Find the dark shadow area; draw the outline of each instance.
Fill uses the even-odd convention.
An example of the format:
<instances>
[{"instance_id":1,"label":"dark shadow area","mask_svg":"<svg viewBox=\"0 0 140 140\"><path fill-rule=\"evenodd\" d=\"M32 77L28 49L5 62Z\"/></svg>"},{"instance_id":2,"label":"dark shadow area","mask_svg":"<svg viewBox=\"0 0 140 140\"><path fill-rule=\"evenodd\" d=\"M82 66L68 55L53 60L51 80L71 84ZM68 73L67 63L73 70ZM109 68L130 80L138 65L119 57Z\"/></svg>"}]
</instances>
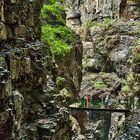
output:
<instances>
[{"instance_id":1,"label":"dark shadow area","mask_svg":"<svg viewBox=\"0 0 140 140\"><path fill-rule=\"evenodd\" d=\"M129 19L131 16L134 16L134 19L137 20L140 18L140 0L134 0L133 3L128 2L128 0L122 0L120 4L119 17L119 18L123 18L126 13L125 14L126 10L128 13L127 14L129 15L127 15ZM134 10L130 11L127 9L131 9L131 8Z\"/></svg>"},{"instance_id":2,"label":"dark shadow area","mask_svg":"<svg viewBox=\"0 0 140 140\"><path fill-rule=\"evenodd\" d=\"M119 18L122 18L123 16L123 14L127 4L127 0L122 0L120 5Z\"/></svg>"}]
</instances>

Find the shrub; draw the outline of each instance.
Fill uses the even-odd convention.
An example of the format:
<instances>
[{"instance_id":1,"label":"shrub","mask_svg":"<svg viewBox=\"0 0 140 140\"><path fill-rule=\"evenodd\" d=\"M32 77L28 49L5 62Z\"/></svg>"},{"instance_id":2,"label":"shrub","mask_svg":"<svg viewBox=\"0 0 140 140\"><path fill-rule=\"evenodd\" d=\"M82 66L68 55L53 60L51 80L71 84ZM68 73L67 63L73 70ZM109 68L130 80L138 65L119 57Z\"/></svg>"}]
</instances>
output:
<instances>
[{"instance_id":1,"label":"shrub","mask_svg":"<svg viewBox=\"0 0 140 140\"><path fill-rule=\"evenodd\" d=\"M65 13L63 8L59 6L59 4L57 3L53 3L55 4L49 5L44 4L42 10L41 9L41 14L43 22L43 24L59 25L65 25Z\"/></svg>"},{"instance_id":2,"label":"shrub","mask_svg":"<svg viewBox=\"0 0 140 140\"><path fill-rule=\"evenodd\" d=\"M65 14L64 10L59 4L56 0L51 0L48 5L46 4L45 3L41 11L42 23L42 37L43 41L48 43L52 50L52 52L55 57L60 56L65 56L70 50L70 44L74 42L75 38L75 34L74 33L70 28L65 25Z\"/></svg>"},{"instance_id":3,"label":"shrub","mask_svg":"<svg viewBox=\"0 0 140 140\"><path fill-rule=\"evenodd\" d=\"M97 26L102 28L106 28L111 24L112 20L113 19L108 18L104 18L103 21L87 21L86 26L89 27Z\"/></svg>"},{"instance_id":4,"label":"shrub","mask_svg":"<svg viewBox=\"0 0 140 140\"><path fill-rule=\"evenodd\" d=\"M125 93L127 93L131 90L130 89L128 85L124 85L123 87L122 85L121 91Z\"/></svg>"},{"instance_id":5,"label":"shrub","mask_svg":"<svg viewBox=\"0 0 140 140\"><path fill-rule=\"evenodd\" d=\"M66 81L65 78L61 77L57 77L56 82L58 84Z\"/></svg>"},{"instance_id":6,"label":"shrub","mask_svg":"<svg viewBox=\"0 0 140 140\"><path fill-rule=\"evenodd\" d=\"M96 89L99 89L106 88L106 86L103 82L102 80L97 80L99 81L96 81L94 85Z\"/></svg>"},{"instance_id":7,"label":"shrub","mask_svg":"<svg viewBox=\"0 0 140 140\"><path fill-rule=\"evenodd\" d=\"M131 71L130 71L127 76L127 81L129 82L133 82L134 80L134 73Z\"/></svg>"}]
</instances>

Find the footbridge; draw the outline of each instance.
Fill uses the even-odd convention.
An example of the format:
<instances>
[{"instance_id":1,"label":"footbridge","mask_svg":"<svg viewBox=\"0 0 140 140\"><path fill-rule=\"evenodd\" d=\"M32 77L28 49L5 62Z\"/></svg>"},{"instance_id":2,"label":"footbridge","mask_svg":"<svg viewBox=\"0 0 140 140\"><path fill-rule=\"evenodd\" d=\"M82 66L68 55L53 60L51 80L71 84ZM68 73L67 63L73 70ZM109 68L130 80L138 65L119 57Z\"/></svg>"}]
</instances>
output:
<instances>
[{"instance_id":1,"label":"footbridge","mask_svg":"<svg viewBox=\"0 0 140 140\"><path fill-rule=\"evenodd\" d=\"M111 127L114 117L115 117L115 125L116 125L117 121L119 125L120 116L122 120L124 120L124 122L121 123L125 125L125 122L124 117L122 116L128 117L130 113L130 110L128 109L121 109L103 108L96 108L92 106L93 107L84 107L72 106L68 106L70 113L71 111L72 116L74 116L78 122L81 129L81 131L84 135L88 136L89 134L92 135L96 135L96 132L102 130L104 139L107 140L109 137L111 133L109 131ZM120 127L116 128L117 129ZM97 128L97 131L96 130ZM106 135L107 134L109 135Z\"/></svg>"},{"instance_id":2,"label":"footbridge","mask_svg":"<svg viewBox=\"0 0 140 140\"><path fill-rule=\"evenodd\" d=\"M128 109L118 109L104 108L100 108L86 107L77 107L69 106L69 109L72 111L86 111L99 112L107 112L114 113L112 112L116 113L114 112L118 113L116 112L121 113L125 113L126 118L130 113L130 110Z\"/></svg>"}]
</instances>

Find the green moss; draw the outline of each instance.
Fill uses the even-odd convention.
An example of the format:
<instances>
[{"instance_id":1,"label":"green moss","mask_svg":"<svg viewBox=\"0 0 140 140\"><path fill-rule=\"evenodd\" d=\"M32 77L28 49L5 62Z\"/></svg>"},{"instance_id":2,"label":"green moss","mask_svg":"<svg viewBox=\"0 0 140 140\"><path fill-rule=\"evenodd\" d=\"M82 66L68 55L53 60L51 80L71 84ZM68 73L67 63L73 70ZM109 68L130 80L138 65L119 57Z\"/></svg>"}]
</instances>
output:
<instances>
[{"instance_id":1,"label":"green moss","mask_svg":"<svg viewBox=\"0 0 140 140\"><path fill-rule=\"evenodd\" d=\"M136 62L140 61L140 53L136 53L138 54L135 54L134 61L135 62Z\"/></svg>"},{"instance_id":2,"label":"green moss","mask_svg":"<svg viewBox=\"0 0 140 140\"><path fill-rule=\"evenodd\" d=\"M134 61L134 57L132 55L127 61L127 63L132 64Z\"/></svg>"},{"instance_id":3,"label":"green moss","mask_svg":"<svg viewBox=\"0 0 140 140\"><path fill-rule=\"evenodd\" d=\"M136 45L133 50L133 62L137 62L140 61L140 38L138 38L136 42Z\"/></svg>"},{"instance_id":4,"label":"green moss","mask_svg":"<svg viewBox=\"0 0 140 140\"><path fill-rule=\"evenodd\" d=\"M106 28L111 24L112 20L113 19L108 18L104 18L103 21L87 21L86 26L89 27L97 26L102 28Z\"/></svg>"},{"instance_id":5,"label":"green moss","mask_svg":"<svg viewBox=\"0 0 140 140\"><path fill-rule=\"evenodd\" d=\"M70 44L72 44L73 43L75 39L75 35L73 31L68 27L66 26L65 21L65 13L63 7L60 6L59 3L54 0L50 2L48 3L50 4L44 4L44 5L41 11L42 23L42 29L41 27L42 33L42 40L48 44L51 47L53 55L56 57L59 56L65 56L70 50Z\"/></svg>"},{"instance_id":6,"label":"green moss","mask_svg":"<svg viewBox=\"0 0 140 140\"><path fill-rule=\"evenodd\" d=\"M140 21L136 21L136 25L137 27L136 32L140 33Z\"/></svg>"},{"instance_id":7,"label":"green moss","mask_svg":"<svg viewBox=\"0 0 140 140\"><path fill-rule=\"evenodd\" d=\"M130 91L130 89L128 85L127 84L123 86L122 85L121 91L125 93L131 92Z\"/></svg>"},{"instance_id":8,"label":"green moss","mask_svg":"<svg viewBox=\"0 0 140 140\"><path fill-rule=\"evenodd\" d=\"M69 43L70 45L73 41L74 43L74 35L72 31L67 27L60 26L58 27L54 27L48 24L44 25L42 27L42 39L49 44L49 47L50 45L54 56L61 56L61 55L63 56L69 52L70 50Z\"/></svg>"},{"instance_id":9,"label":"green moss","mask_svg":"<svg viewBox=\"0 0 140 140\"><path fill-rule=\"evenodd\" d=\"M61 89L67 86L66 81L67 80L63 77L60 77L60 76L56 78L56 84L59 89Z\"/></svg>"},{"instance_id":10,"label":"green moss","mask_svg":"<svg viewBox=\"0 0 140 140\"><path fill-rule=\"evenodd\" d=\"M134 80L134 73L131 71L130 71L127 76L127 82L133 82Z\"/></svg>"},{"instance_id":11,"label":"green moss","mask_svg":"<svg viewBox=\"0 0 140 140\"><path fill-rule=\"evenodd\" d=\"M41 9L41 14L43 22L43 24L59 25L65 25L65 13L63 8L59 6L59 4L57 3L55 3L51 5L45 5L47 4L43 5L42 11Z\"/></svg>"},{"instance_id":12,"label":"green moss","mask_svg":"<svg viewBox=\"0 0 140 140\"><path fill-rule=\"evenodd\" d=\"M73 97L73 94L70 92L65 88L64 88L60 91L60 95L66 97Z\"/></svg>"},{"instance_id":13,"label":"green moss","mask_svg":"<svg viewBox=\"0 0 140 140\"><path fill-rule=\"evenodd\" d=\"M103 82L102 80L98 80L96 81L95 81L94 85L95 89L107 88L106 87L106 86Z\"/></svg>"},{"instance_id":14,"label":"green moss","mask_svg":"<svg viewBox=\"0 0 140 140\"><path fill-rule=\"evenodd\" d=\"M104 79L110 79L111 77L110 73L102 72L100 72L100 76Z\"/></svg>"},{"instance_id":15,"label":"green moss","mask_svg":"<svg viewBox=\"0 0 140 140\"><path fill-rule=\"evenodd\" d=\"M57 77L56 80L57 85L58 84L64 82L65 82L65 78L61 77Z\"/></svg>"},{"instance_id":16,"label":"green moss","mask_svg":"<svg viewBox=\"0 0 140 140\"><path fill-rule=\"evenodd\" d=\"M140 38L136 38L135 41L135 46L131 46L131 49L130 47L132 54L127 61L129 64L132 64L140 61Z\"/></svg>"}]
</instances>

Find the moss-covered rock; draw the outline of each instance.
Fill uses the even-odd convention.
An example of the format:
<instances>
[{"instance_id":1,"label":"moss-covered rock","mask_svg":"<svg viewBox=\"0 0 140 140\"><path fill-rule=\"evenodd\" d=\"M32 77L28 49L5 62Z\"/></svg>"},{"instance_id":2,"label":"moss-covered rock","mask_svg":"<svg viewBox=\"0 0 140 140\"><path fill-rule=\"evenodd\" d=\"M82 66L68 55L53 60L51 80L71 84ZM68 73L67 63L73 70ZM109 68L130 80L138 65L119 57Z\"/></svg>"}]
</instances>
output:
<instances>
[{"instance_id":1,"label":"moss-covered rock","mask_svg":"<svg viewBox=\"0 0 140 140\"><path fill-rule=\"evenodd\" d=\"M112 19L110 18L103 18L102 20L96 21L87 21L85 25L88 29L89 28L95 26L106 29L107 28L111 25Z\"/></svg>"},{"instance_id":2,"label":"moss-covered rock","mask_svg":"<svg viewBox=\"0 0 140 140\"><path fill-rule=\"evenodd\" d=\"M71 46L70 48L71 43L73 43L75 39L75 35L73 31L68 27L66 26L65 19L65 12L63 8L57 1L53 1L48 4L44 4L42 10L41 9L42 25L42 37L43 41L47 43L51 47L53 55L56 57L58 56L61 57L65 56L68 52L69 53Z\"/></svg>"},{"instance_id":3,"label":"moss-covered rock","mask_svg":"<svg viewBox=\"0 0 140 140\"><path fill-rule=\"evenodd\" d=\"M125 93L129 93L131 91L129 86L127 84L122 86L121 91Z\"/></svg>"},{"instance_id":4,"label":"moss-covered rock","mask_svg":"<svg viewBox=\"0 0 140 140\"><path fill-rule=\"evenodd\" d=\"M82 44L80 40L78 35L68 27L66 26L65 15L65 11L61 4L59 3L63 1L57 0L48 0L44 5L41 11L42 23L42 40L49 45L52 51L52 54L57 65L57 69L58 73L57 74L57 78L56 82L59 90L66 89L71 93L76 93L80 88L80 84L82 77L81 78L82 54Z\"/></svg>"},{"instance_id":5,"label":"moss-covered rock","mask_svg":"<svg viewBox=\"0 0 140 140\"><path fill-rule=\"evenodd\" d=\"M73 94L69 92L66 88L62 88L64 89L60 90L60 95L64 97L73 97Z\"/></svg>"},{"instance_id":6,"label":"moss-covered rock","mask_svg":"<svg viewBox=\"0 0 140 140\"><path fill-rule=\"evenodd\" d=\"M97 74L90 74L84 75L82 83L82 87L81 90L82 94L89 95L87 94L91 93L89 94L97 97L101 97L101 98L105 96L106 94L110 94L110 96L113 96L111 97L118 95L121 90L122 79L121 79L114 73L109 73L101 72Z\"/></svg>"},{"instance_id":7,"label":"moss-covered rock","mask_svg":"<svg viewBox=\"0 0 140 140\"><path fill-rule=\"evenodd\" d=\"M106 88L106 84L103 84L105 83L101 80L96 80L98 81L95 81L94 85L95 89L99 89Z\"/></svg>"}]
</instances>

